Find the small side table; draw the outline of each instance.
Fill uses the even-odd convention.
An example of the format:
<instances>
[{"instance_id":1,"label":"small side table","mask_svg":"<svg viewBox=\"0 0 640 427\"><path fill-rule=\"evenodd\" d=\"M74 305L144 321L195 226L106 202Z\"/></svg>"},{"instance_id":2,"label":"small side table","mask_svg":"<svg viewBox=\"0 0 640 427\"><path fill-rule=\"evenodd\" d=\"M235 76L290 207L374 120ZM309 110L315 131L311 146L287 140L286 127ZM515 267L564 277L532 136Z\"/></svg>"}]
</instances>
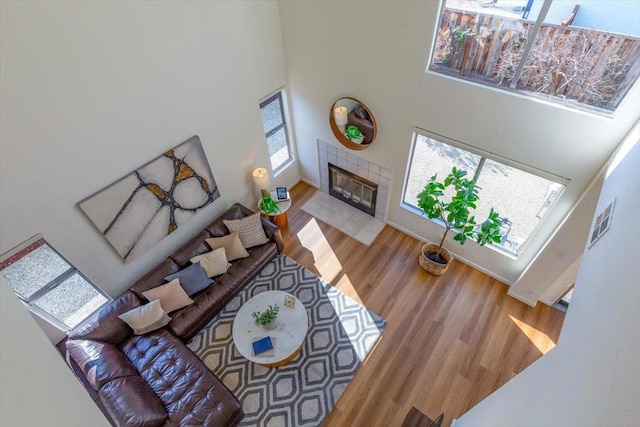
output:
<instances>
[{"instance_id":1,"label":"small side table","mask_svg":"<svg viewBox=\"0 0 640 427\"><path fill-rule=\"evenodd\" d=\"M292 203L289 192L287 192L287 199L285 200L278 201L276 191L270 192L271 196L277 203L279 207L280 211L274 215L269 215L261 211L260 211L262 215L269 218L269 220L275 223L278 227L282 229L288 227L288 221L287 212L291 207Z\"/></svg>"}]
</instances>

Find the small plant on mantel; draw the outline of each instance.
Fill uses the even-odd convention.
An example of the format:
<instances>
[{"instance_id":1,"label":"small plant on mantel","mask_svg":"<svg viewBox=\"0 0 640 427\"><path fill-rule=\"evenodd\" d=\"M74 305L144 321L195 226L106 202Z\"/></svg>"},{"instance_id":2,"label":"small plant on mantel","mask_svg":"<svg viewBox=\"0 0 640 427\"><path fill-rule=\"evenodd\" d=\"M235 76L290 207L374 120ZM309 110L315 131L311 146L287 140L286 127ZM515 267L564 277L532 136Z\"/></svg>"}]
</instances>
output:
<instances>
[{"instance_id":1,"label":"small plant on mantel","mask_svg":"<svg viewBox=\"0 0 640 427\"><path fill-rule=\"evenodd\" d=\"M346 135L349 139L350 140L354 142L359 143L363 142L364 138L364 136L361 132L359 128L355 126L348 126L346 130Z\"/></svg>"},{"instance_id":2,"label":"small plant on mantel","mask_svg":"<svg viewBox=\"0 0 640 427\"><path fill-rule=\"evenodd\" d=\"M418 206L429 219L439 218L445 227L445 231L438 245L428 243L423 246L420 258L420 265L431 274L440 275L446 271L452 259L451 255L443 246L448 233L451 229L458 233L453 238L462 245L469 239L473 239L482 246L488 243L499 243L502 239L499 214L491 208L488 218L478 227L475 217L470 214L477 206L479 188L474 181L466 178L467 172L453 167L442 183L437 180L437 174L431 177L423 190L418 196ZM445 191L451 187L455 190L455 194L446 202L445 198Z\"/></svg>"}]
</instances>

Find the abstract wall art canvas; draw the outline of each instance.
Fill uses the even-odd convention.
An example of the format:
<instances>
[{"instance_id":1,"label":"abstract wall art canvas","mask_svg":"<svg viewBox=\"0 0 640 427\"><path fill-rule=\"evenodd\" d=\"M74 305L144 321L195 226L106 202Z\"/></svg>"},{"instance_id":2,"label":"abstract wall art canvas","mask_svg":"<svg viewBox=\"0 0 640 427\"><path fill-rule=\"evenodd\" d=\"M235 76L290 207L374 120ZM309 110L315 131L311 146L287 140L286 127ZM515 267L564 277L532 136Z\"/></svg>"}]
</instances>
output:
<instances>
[{"instance_id":1,"label":"abstract wall art canvas","mask_svg":"<svg viewBox=\"0 0 640 427\"><path fill-rule=\"evenodd\" d=\"M127 262L132 261L192 218L197 212L217 199L220 194L198 135L194 136L100 191L78 203L81 209L118 253Z\"/></svg>"}]
</instances>

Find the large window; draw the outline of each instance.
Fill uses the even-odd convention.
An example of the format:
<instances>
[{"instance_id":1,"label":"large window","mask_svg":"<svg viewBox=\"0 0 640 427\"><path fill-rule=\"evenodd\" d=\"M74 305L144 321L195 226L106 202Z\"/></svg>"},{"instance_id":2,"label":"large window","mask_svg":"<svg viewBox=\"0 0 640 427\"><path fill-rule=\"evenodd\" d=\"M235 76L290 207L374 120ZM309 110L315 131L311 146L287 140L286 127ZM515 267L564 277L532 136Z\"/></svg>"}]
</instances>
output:
<instances>
[{"instance_id":1,"label":"large window","mask_svg":"<svg viewBox=\"0 0 640 427\"><path fill-rule=\"evenodd\" d=\"M623 0L580 2L561 0L443 0L429 69L436 72L482 84L542 97L574 107L610 114L616 109L640 74L640 2Z\"/></svg>"},{"instance_id":2,"label":"large window","mask_svg":"<svg viewBox=\"0 0 640 427\"><path fill-rule=\"evenodd\" d=\"M478 221L485 220L492 206L501 216L503 240L498 246L509 253L517 255L529 239L540 220L546 213L563 189L564 185L501 162L440 141L442 137L435 138L415 133L412 154L406 179L403 203L418 211L417 196L423 189L430 177L436 174L441 180L450 172L453 166L466 171L475 179L480 190L478 206L474 214Z\"/></svg>"},{"instance_id":3,"label":"large window","mask_svg":"<svg viewBox=\"0 0 640 427\"><path fill-rule=\"evenodd\" d=\"M285 109L283 103L283 92L280 91L260 103L264 131L273 172L276 173L288 165L292 160L292 158L285 115Z\"/></svg>"},{"instance_id":4,"label":"large window","mask_svg":"<svg viewBox=\"0 0 640 427\"><path fill-rule=\"evenodd\" d=\"M38 234L0 257L0 273L17 296L29 305L30 309L36 312L49 321L64 330L72 329L87 317L111 300L55 250Z\"/></svg>"}]
</instances>

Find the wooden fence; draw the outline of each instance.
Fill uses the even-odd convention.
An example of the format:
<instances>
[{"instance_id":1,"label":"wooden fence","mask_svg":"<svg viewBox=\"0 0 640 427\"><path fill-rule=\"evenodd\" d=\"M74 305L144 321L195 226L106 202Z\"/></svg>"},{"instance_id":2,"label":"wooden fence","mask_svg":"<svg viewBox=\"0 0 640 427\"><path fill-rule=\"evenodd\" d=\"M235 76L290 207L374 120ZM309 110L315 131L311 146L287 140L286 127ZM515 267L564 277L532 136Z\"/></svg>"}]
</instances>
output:
<instances>
[{"instance_id":1,"label":"wooden fence","mask_svg":"<svg viewBox=\"0 0 640 427\"><path fill-rule=\"evenodd\" d=\"M614 110L640 73L640 38L588 29L550 24L542 24L517 85L519 89L571 100L607 110ZM508 87L534 25L531 21L445 8L441 17L432 64L432 68L442 72L493 85Z\"/></svg>"}]
</instances>

